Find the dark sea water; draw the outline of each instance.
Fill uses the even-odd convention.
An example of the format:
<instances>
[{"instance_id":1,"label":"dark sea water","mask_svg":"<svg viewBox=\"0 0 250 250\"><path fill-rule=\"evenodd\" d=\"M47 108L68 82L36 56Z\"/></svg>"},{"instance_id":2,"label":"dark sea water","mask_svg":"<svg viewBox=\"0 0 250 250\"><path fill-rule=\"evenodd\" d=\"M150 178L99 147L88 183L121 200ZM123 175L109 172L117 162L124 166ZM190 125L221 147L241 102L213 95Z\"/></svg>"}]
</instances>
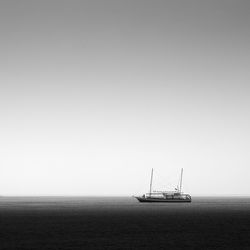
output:
<instances>
[{"instance_id":1,"label":"dark sea water","mask_svg":"<svg viewBox=\"0 0 250 250\"><path fill-rule=\"evenodd\" d=\"M151 203L140 203L131 197L26 197L0 197L0 249L29 249L55 249L59 250L70 249L250 249L250 198L221 197L214 198L194 197L193 202L184 204L168 203L155 204Z\"/></svg>"}]
</instances>

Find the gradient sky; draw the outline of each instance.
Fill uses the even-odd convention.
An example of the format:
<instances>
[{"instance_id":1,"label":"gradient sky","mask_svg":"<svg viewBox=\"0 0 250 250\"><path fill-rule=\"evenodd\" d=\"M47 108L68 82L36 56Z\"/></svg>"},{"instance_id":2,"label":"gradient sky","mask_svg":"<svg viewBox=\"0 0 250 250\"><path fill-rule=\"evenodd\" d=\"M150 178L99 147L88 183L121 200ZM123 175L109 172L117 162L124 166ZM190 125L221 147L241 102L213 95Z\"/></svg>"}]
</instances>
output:
<instances>
[{"instance_id":1,"label":"gradient sky","mask_svg":"<svg viewBox=\"0 0 250 250\"><path fill-rule=\"evenodd\" d=\"M165 1L129 0L50 1L1 0L0 8L0 193L4 195L131 195L148 192L151 167L155 168L154 190L174 188L178 182L180 169L184 168L183 190L193 195L250 195L250 97L250 1L246 0L183 0Z\"/></svg>"}]
</instances>

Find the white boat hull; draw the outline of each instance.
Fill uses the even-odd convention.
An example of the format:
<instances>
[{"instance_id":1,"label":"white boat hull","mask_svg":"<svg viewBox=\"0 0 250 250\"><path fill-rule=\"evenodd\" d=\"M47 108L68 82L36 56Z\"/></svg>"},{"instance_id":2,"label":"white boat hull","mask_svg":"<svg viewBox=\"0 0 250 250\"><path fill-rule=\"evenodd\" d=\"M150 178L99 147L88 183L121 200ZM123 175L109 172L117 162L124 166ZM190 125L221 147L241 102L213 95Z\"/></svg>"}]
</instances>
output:
<instances>
[{"instance_id":1,"label":"white boat hull","mask_svg":"<svg viewBox=\"0 0 250 250\"><path fill-rule=\"evenodd\" d=\"M150 202L148 203L157 202L162 202L160 203L167 202L178 202L176 203L181 202L182 204L182 202L186 203L184 202L188 202L190 203L192 201L191 198L183 199L185 198L166 198L150 197L145 197L135 196L136 199L140 202Z\"/></svg>"}]
</instances>

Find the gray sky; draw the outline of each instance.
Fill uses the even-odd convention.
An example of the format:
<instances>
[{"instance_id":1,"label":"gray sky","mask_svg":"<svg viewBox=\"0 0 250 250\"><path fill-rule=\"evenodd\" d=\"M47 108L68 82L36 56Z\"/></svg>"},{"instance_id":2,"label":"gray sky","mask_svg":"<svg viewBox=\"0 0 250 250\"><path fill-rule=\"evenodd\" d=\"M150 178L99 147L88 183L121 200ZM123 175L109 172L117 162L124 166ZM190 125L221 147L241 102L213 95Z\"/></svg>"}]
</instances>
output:
<instances>
[{"instance_id":1,"label":"gray sky","mask_svg":"<svg viewBox=\"0 0 250 250\"><path fill-rule=\"evenodd\" d=\"M184 191L194 194L239 194L250 195L250 161L249 157L250 141L250 88L249 84L250 72L250 1L213 0L209 1L193 0L158 1L137 0L111 1L23 1L1 0L0 5L0 153L0 193L6 195L132 195L148 191L151 167L155 169L154 190L169 189L177 185L181 168L184 168Z\"/></svg>"}]
</instances>

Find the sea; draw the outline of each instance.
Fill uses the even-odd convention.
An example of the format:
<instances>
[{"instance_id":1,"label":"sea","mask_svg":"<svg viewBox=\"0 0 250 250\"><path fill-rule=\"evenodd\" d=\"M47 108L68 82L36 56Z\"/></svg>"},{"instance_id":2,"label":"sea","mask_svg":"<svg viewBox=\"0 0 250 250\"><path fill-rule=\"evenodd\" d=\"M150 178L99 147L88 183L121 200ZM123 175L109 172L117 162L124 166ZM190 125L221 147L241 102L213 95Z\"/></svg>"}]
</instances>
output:
<instances>
[{"instance_id":1,"label":"sea","mask_svg":"<svg viewBox=\"0 0 250 250\"><path fill-rule=\"evenodd\" d=\"M192 203L139 203L134 197L0 197L0 250L20 250L25 249L29 250L46 249L54 250L95 249L222 249L250 249L250 197L193 197Z\"/></svg>"}]
</instances>

